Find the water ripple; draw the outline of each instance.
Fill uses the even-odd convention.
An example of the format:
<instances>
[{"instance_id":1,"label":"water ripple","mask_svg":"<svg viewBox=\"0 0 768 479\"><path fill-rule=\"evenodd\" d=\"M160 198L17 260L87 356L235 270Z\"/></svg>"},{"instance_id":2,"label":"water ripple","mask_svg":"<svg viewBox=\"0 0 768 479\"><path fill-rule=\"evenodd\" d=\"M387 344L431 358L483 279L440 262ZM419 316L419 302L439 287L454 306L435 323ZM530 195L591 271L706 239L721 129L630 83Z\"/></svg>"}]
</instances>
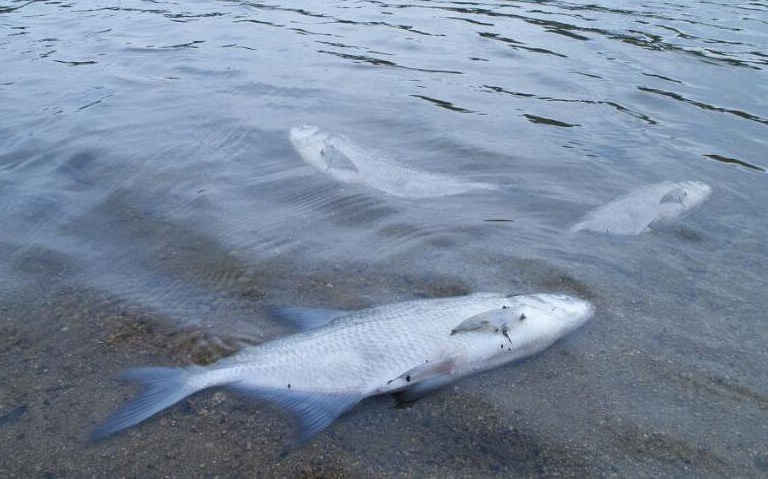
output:
<instances>
[{"instance_id":1,"label":"water ripple","mask_svg":"<svg viewBox=\"0 0 768 479\"><path fill-rule=\"evenodd\" d=\"M768 4L764 1L410 0L359 1L266 0L73 2L10 0L0 5L0 139L0 290L3 331L34 331L45 342L25 341L0 354L0 368L17 367L10 395L35 398L38 384L72 377L73 370L101 379L107 353L127 362L185 362L197 343L225 352L230 345L206 333L246 324L261 339L277 333L259 309L270 301L344 307L474 291L569 291L595 299L599 313L592 324L553 352L504 374L475 379L484 385L481 405L462 387L451 393L460 400L449 415L422 414L444 403L439 396L412 418L366 413L341 421L322 438L352 452L329 463L297 450L264 475L370 475L463 476L568 475L576 455L580 476L761 476L768 462L763 445L766 398L764 309L768 191L765 187L768 111ZM396 163L452 176L479 177L500 189L432 199L398 198L359 184L338 183L300 160L287 137L292 124L315 123L383 149ZM65 433L86 430L94 397L102 410L114 397L73 391L67 398L50 397L50 414L18 413L26 403L9 396L0 430L11 438L3 469L21 478L47 457L40 474L86 476L104 468L104 443L83 449ZM629 241L566 234L573 219L635 187L666 179L694 179L712 185L712 200L678 226ZM121 349L105 346L89 328L115 329L113 314L94 315L74 296L60 307L45 292L61 286L71 291L96 290L136 318L149 315L194 328L175 337L181 348L147 349L144 335ZM200 475L215 475L217 466L239 476L275 462L275 431L237 461L200 467ZM142 437L157 475L174 475L164 458L183 455L162 430ZM400 464L380 452L400 443L404 427L408 437L430 437L410 444ZM111 457L108 475L123 476L136 469L122 455ZM487 432L468 452L456 435L481 428ZM493 428L515 408L527 420ZM356 421L381 431L374 440L359 433ZM568 445L561 454L532 457L530 451L556 452L551 444ZM238 433L230 420L202 425ZM231 445L220 443L217 457L227 457ZM21 283L33 286L24 296L16 294ZM418 278L454 278L447 284ZM525 383L526 395L508 394ZM569 400L554 403L553 389ZM73 447L50 449L51 440ZM64 353L44 350L55 342ZM10 339L0 333L0 352Z\"/></svg>"},{"instance_id":2,"label":"water ripple","mask_svg":"<svg viewBox=\"0 0 768 479\"><path fill-rule=\"evenodd\" d=\"M754 170L765 172L766 169L756 165L750 163L745 161L716 154L706 154L702 156L724 163L729 164L733 164Z\"/></svg>"},{"instance_id":3,"label":"water ripple","mask_svg":"<svg viewBox=\"0 0 768 479\"><path fill-rule=\"evenodd\" d=\"M405 66L397 64L393 61L362 55L356 55L326 50L318 50L318 53L330 54L347 60L350 60L354 63L365 63L377 66L391 67L415 71L433 73L458 74L463 74L459 71L423 68Z\"/></svg>"},{"instance_id":4,"label":"water ripple","mask_svg":"<svg viewBox=\"0 0 768 479\"><path fill-rule=\"evenodd\" d=\"M547 49L528 46L521 42L510 38L504 37L497 33L487 32L478 32L478 36L502 42L514 50L523 50L532 52L552 55L563 58L567 58L567 56Z\"/></svg>"},{"instance_id":5,"label":"water ripple","mask_svg":"<svg viewBox=\"0 0 768 479\"><path fill-rule=\"evenodd\" d=\"M462 113L478 113L478 112L471 110L459 107L448 101L433 98L423 95L419 95L413 94L410 96L414 97L419 98L437 106L448 110L457 112Z\"/></svg>"},{"instance_id":6,"label":"water ripple","mask_svg":"<svg viewBox=\"0 0 768 479\"><path fill-rule=\"evenodd\" d=\"M606 101L579 99L565 99L543 96L527 93L509 91L498 86L482 85L481 89L488 91L507 94L515 97L530 98L546 102L581 103L595 105L603 105L611 107L618 111L632 116L652 125L658 123L650 117L642 113L636 112L631 109L612 101ZM573 126L566 123L563 125Z\"/></svg>"},{"instance_id":7,"label":"water ripple","mask_svg":"<svg viewBox=\"0 0 768 479\"><path fill-rule=\"evenodd\" d=\"M726 113L745 119L759 123L764 125L768 125L768 119L763 118L740 110L718 107L699 101L689 99L678 93L658 89L642 86L637 86L638 90L663 96L685 103L693 105L704 110Z\"/></svg>"}]
</instances>

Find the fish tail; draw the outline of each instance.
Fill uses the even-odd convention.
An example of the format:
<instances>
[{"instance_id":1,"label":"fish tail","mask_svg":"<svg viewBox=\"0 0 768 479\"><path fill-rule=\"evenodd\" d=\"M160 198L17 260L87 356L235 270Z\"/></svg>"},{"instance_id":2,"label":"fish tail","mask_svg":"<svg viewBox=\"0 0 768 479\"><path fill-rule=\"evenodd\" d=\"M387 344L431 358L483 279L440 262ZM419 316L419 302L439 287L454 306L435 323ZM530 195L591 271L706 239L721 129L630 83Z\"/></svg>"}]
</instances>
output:
<instances>
[{"instance_id":1,"label":"fish tail","mask_svg":"<svg viewBox=\"0 0 768 479\"><path fill-rule=\"evenodd\" d=\"M128 381L134 381L141 384L142 390L135 396L127 401L108 417L94 428L90 435L91 440L95 441L103 439L129 427L136 425L194 393L213 385L200 381L193 381L200 373L191 368L144 367L127 370L121 375L120 379Z\"/></svg>"}]
</instances>

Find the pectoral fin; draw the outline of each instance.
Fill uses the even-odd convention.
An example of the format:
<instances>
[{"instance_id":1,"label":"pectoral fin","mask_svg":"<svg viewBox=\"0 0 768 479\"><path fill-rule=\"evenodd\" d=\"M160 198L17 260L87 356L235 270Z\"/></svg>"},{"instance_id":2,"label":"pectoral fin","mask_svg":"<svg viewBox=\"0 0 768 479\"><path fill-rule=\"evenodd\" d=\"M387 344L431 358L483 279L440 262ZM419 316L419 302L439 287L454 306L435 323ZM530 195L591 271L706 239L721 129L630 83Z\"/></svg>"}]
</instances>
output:
<instances>
[{"instance_id":1,"label":"pectoral fin","mask_svg":"<svg viewBox=\"0 0 768 479\"><path fill-rule=\"evenodd\" d=\"M525 319L525 315L521 308L511 307L504 307L502 308L483 312L473 316L463 321L453 329L450 334L453 335L460 333L472 331L487 331L494 334L499 332L506 337L511 342L508 332L514 325L516 321L521 321Z\"/></svg>"},{"instance_id":2,"label":"pectoral fin","mask_svg":"<svg viewBox=\"0 0 768 479\"><path fill-rule=\"evenodd\" d=\"M335 145L328 143L322 147L321 154L327 164L328 170L333 170L337 172L354 173L359 173L358 168L350 158L336 147Z\"/></svg>"},{"instance_id":3,"label":"pectoral fin","mask_svg":"<svg viewBox=\"0 0 768 479\"><path fill-rule=\"evenodd\" d=\"M682 188L678 187L668 192L661 198L660 202L661 204L670 203L679 203L680 205L684 205L684 200L687 195L686 191Z\"/></svg>"}]
</instances>

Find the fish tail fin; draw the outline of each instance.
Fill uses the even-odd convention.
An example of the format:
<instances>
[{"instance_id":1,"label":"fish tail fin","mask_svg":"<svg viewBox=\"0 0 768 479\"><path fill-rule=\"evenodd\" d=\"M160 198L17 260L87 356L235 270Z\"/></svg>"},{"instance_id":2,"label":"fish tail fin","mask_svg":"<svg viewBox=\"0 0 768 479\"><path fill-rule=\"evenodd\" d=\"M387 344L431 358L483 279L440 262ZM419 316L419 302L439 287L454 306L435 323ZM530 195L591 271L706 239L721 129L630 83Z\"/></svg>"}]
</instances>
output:
<instances>
[{"instance_id":1,"label":"fish tail fin","mask_svg":"<svg viewBox=\"0 0 768 479\"><path fill-rule=\"evenodd\" d=\"M96 441L106 438L122 430L135 425L145 420L196 392L213 385L190 380L199 373L190 368L145 367L127 370L119 378L123 380L139 382L143 389L135 396L127 401L108 417L94 428L90 435L91 440Z\"/></svg>"}]
</instances>

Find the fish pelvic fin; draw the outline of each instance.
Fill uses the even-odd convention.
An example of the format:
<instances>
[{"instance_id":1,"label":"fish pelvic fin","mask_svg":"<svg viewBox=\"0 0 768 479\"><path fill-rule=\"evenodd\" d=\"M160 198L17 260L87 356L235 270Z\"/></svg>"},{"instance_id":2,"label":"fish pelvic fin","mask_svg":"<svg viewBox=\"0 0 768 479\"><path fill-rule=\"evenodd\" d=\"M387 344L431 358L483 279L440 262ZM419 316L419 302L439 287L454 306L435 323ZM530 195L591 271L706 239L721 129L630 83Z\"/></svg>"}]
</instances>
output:
<instances>
[{"instance_id":1,"label":"fish pelvic fin","mask_svg":"<svg viewBox=\"0 0 768 479\"><path fill-rule=\"evenodd\" d=\"M151 417L161 411L175 404L190 395L209 386L200 387L189 382L195 372L190 368L185 369L160 367L147 367L127 370L120 376L121 380L139 382L143 389L135 396L127 401L91 431L90 438L93 442L104 439L122 430L135 425Z\"/></svg>"},{"instance_id":2,"label":"fish pelvic fin","mask_svg":"<svg viewBox=\"0 0 768 479\"><path fill-rule=\"evenodd\" d=\"M432 361L427 361L405 372L396 378L389 381L387 385L399 389L392 394L396 401L396 408L408 408L416 401L424 396L453 382L458 378L454 373L458 360L457 356L448 356Z\"/></svg>"},{"instance_id":3,"label":"fish pelvic fin","mask_svg":"<svg viewBox=\"0 0 768 479\"><path fill-rule=\"evenodd\" d=\"M286 389L268 388L242 383L229 384L228 387L248 396L269 401L289 411L296 420L298 429L296 440L298 444L306 443L336 420L340 416L350 409L363 399L364 395L356 392L344 393L323 393L293 389L289 385Z\"/></svg>"},{"instance_id":4,"label":"fish pelvic fin","mask_svg":"<svg viewBox=\"0 0 768 479\"><path fill-rule=\"evenodd\" d=\"M426 378L421 381L408 386L404 389L393 394L395 399L397 408L407 408L423 397L457 380L459 378L450 373L443 373Z\"/></svg>"},{"instance_id":5,"label":"fish pelvic fin","mask_svg":"<svg viewBox=\"0 0 768 479\"><path fill-rule=\"evenodd\" d=\"M407 388L420 382L432 380L439 377L450 377L455 369L457 362L457 358L453 356L449 356L432 361L427 361L403 373L398 377L388 381L387 385L393 388L398 388L400 387Z\"/></svg>"}]
</instances>

